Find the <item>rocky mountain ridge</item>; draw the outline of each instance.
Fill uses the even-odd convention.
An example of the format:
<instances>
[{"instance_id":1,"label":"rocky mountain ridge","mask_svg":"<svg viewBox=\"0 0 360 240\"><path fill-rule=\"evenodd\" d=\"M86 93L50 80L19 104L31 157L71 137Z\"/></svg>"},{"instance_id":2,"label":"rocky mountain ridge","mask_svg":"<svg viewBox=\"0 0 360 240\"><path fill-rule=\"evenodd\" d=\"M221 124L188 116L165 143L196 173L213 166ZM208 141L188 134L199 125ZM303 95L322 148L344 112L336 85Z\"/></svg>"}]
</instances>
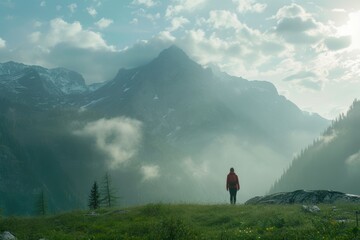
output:
<instances>
[{"instance_id":1,"label":"rocky mountain ridge","mask_svg":"<svg viewBox=\"0 0 360 240\"><path fill-rule=\"evenodd\" d=\"M240 133L244 135L258 133L257 139L263 139L264 135L278 140L284 137L285 132L297 130L311 132L317 131L327 125L327 121L315 113L311 116L301 110L294 104L279 94L273 84L265 81L249 81L240 77L234 77L224 73L220 73L204 67L191 60L179 47L173 46L160 53L158 57L148 64L134 69L121 69L115 78L97 90L89 94L85 108L94 111L101 112L108 117L123 115L137 119L145 123L153 132L171 140L182 139L181 132L195 132L206 127L208 133L215 132L221 127L227 131ZM293 146L288 146L289 152L293 152ZM285 140L282 145L290 142Z\"/></svg>"},{"instance_id":2,"label":"rocky mountain ridge","mask_svg":"<svg viewBox=\"0 0 360 240\"><path fill-rule=\"evenodd\" d=\"M63 68L57 68L49 69L39 66L32 66L14 62L7 62L5 63L0 63L0 80L4 85L8 81L10 85L13 84L19 84L18 80L29 74L37 73L41 79L44 86L49 93L55 95L55 96L66 95L85 93L88 92L88 87L85 83L84 79L79 73Z\"/></svg>"},{"instance_id":3,"label":"rocky mountain ridge","mask_svg":"<svg viewBox=\"0 0 360 240\"><path fill-rule=\"evenodd\" d=\"M85 84L85 80L79 73L63 68L48 69L40 66L31 66L20 63L12 62L8 62L4 63L0 63L0 95L15 102L36 106L42 108L55 108L73 102L73 98L85 94L89 93L89 87Z\"/></svg>"}]
</instances>

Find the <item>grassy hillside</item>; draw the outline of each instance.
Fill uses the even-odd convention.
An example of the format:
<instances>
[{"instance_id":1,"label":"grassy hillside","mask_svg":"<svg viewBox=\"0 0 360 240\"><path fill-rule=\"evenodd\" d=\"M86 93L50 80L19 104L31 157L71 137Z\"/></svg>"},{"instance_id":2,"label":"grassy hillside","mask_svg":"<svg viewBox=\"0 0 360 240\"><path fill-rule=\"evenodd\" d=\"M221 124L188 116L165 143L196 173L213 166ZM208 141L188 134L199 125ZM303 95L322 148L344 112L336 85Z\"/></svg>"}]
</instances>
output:
<instances>
[{"instance_id":1,"label":"grassy hillside","mask_svg":"<svg viewBox=\"0 0 360 240\"><path fill-rule=\"evenodd\" d=\"M30 218L9 217L0 219L0 231L9 231L19 239L49 239L53 240L78 239L165 239L219 239L223 240L238 239L360 239L355 219L355 211L360 209L360 205L319 205L321 211L317 213L308 213L303 211L301 205L289 205L285 206L273 205L240 205L236 206L226 205L182 205L150 204L145 206L121 209L103 209L94 213L83 211L74 212L53 216Z\"/></svg>"}]
</instances>

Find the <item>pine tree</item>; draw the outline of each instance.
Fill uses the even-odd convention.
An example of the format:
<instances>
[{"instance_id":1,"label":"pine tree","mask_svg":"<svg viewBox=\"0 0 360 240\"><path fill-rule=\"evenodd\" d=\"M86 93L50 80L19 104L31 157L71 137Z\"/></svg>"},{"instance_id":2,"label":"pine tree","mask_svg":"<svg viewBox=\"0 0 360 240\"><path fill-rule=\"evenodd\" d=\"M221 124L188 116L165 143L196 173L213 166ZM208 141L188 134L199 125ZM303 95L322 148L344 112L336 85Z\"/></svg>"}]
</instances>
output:
<instances>
[{"instance_id":1,"label":"pine tree","mask_svg":"<svg viewBox=\"0 0 360 240\"><path fill-rule=\"evenodd\" d=\"M47 211L47 205L45 197L44 190L41 190L41 191L37 197L36 201L35 210L37 215L41 215L42 216L46 215Z\"/></svg>"},{"instance_id":2,"label":"pine tree","mask_svg":"<svg viewBox=\"0 0 360 240\"><path fill-rule=\"evenodd\" d=\"M104 206L108 207L111 207L115 205L117 198L116 193L113 187L112 186L112 182L111 177L109 173L106 173L104 177L102 189L101 194L102 192L103 199L102 197L101 202Z\"/></svg>"},{"instance_id":3,"label":"pine tree","mask_svg":"<svg viewBox=\"0 0 360 240\"><path fill-rule=\"evenodd\" d=\"M89 197L89 202L88 204L89 208L95 210L99 208L100 206L100 194L98 188L97 182L95 180L91 190Z\"/></svg>"}]
</instances>

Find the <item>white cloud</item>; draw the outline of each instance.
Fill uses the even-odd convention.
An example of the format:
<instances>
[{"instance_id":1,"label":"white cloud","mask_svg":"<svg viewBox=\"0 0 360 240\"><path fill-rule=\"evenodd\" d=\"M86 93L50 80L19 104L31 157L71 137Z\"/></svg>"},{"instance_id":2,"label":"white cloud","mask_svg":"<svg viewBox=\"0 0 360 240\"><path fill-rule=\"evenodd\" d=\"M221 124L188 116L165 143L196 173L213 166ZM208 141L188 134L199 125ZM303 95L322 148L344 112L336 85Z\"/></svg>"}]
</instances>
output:
<instances>
[{"instance_id":1,"label":"white cloud","mask_svg":"<svg viewBox=\"0 0 360 240\"><path fill-rule=\"evenodd\" d=\"M258 3L254 0L233 0L233 2L237 4L237 8L238 12L242 13L251 12L261 13L262 12L266 9L267 5L267 4L262 3Z\"/></svg>"},{"instance_id":2,"label":"white cloud","mask_svg":"<svg viewBox=\"0 0 360 240\"><path fill-rule=\"evenodd\" d=\"M168 47L173 43L168 38L170 37L175 38L169 34L161 34L147 41L140 41L131 46L120 51L113 46L105 45L101 41L96 44L96 37L92 45L86 41L87 38L93 38L91 33L88 37L88 32L81 28L81 31L73 31L71 39L67 39L66 35L70 34L68 28L74 27L75 23L66 23L64 29L55 33L51 26L48 30L38 31L28 35L26 40L28 46L11 51L2 51L0 55L0 61L9 61L9 59L28 64L40 65L49 68L53 68L61 66L79 72L84 78L88 84L113 79L120 68L133 68L147 63L157 56L163 49ZM79 40L86 38L84 41L85 45ZM58 40L51 40L53 38Z\"/></svg>"},{"instance_id":3,"label":"white cloud","mask_svg":"<svg viewBox=\"0 0 360 240\"><path fill-rule=\"evenodd\" d=\"M358 153L355 153L347 158L345 161L345 163L347 167L348 174L351 176L357 177L359 175L360 163L360 151L356 152Z\"/></svg>"},{"instance_id":4,"label":"white cloud","mask_svg":"<svg viewBox=\"0 0 360 240\"><path fill-rule=\"evenodd\" d=\"M315 20L315 19L311 14L307 13L303 7L297 4L293 3L289 5L284 6L277 11L276 15L271 18L277 20L276 33L280 36L284 38L288 43L295 44L306 45L319 43L329 32L323 24Z\"/></svg>"},{"instance_id":5,"label":"white cloud","mask_svg":"<svg viewBox=\"0 0 360 240\"><path fill-rule=\"evenodd\" d=\"M209 13L209 15L210 15L208 20L206 20L206 22L212 25L215 29L230 28L239 29L244 26L238 19L236 14L229 11L221 10L214 10Z\"/></svg>"},{"instance_id":6,"label":"white cloud","mask_svg":"<svg viewBox=\"0 0 360 240\"><path fill-rule=\"evenodd\" d=\"M160 13L155 13L157 14L149 14L145 15L146 19L147 17L148 19L153 21L157 19L160 19L161 16Z\"/></svg>"},{"instance_id":7,"label":"white cloud","mask_svg":"<svg viewBox=\"0 0 360 240\"><path fill-rule=\"evenodd\" d=\"M131 24L138 24L139 21L138 18L133 18L130 23Z\"/></svg>"},{"instance_id":8,"label":"white cloud","mask_svg":"<svg viewBox=\"0 0 360 240\"><path fill-rule=\"evenodd\" d=\"M327 144L333 141L338 135L338 133L336 131L332 130L331 132L325 135L322 135L319 140L323 142L325 144Z\"/></svg>"},{"instance_id":9,"label":"white cloud","mask_svg":"<svg viewBox=\"0 0 360 240\"><path fill-rule=\"evenodd\" d=\"M305 32L309 30L316 29L317 27L315 22L311 19L304 19L306 20L296 17L292 18L287 18L281 19L278 23L277 27L277 31L283 33L290 33Z\"/></svg>"},{"instance_id":10,"label":"white cloud","mask_svg":"<svg viewBox=\"0 0 360 240\"><path fill-rule=\"evenodd\" d=\"M83 136L89 136L94 138L96 143L97 148L107 154L109 158L109 166L112 168L116 168L127 162L136 155L140 143L142 138L142 130L141 132L142 124L140 121L133 119L121 117L116 118L108 119L100 119L96 121L88 123L86 125L83 129L75 132L77 134Z\"/></svg>"},{"instance_id":11,"label":"white cloud","mask_svg":"<svg viewBox=\"0 0 360 240\"><path fill-rule=\"evenodd\" d=\"M308 78L312 79L317 77L316 74L310 71L303 71L298 73L297 73L289 76L283 79L284 81L288 81L299 80L310 79Z\"/></svg>"},{"instance_id":12,"label":"white cloud","mask_svg":"<svg viewBox=\"0 0 360 240\"><path fill-rule=\"evenodd\" d=\"M40 4L41 7L45 7L46 5L46 1L41 1Z\"/></svg>"},{"instance_id":13,"label":"white cloud","mask_svg":"<svg viewBox=\"0 0 360 240\"><path fill-rule=\"evenodd\" d=\"M147 11L145 9L141 8L137 10L132 13L138 17L142 17L147 19L153 22L161 17L160 13L157 13L153 14L147 13Z\"/></svg>"},{"instance_id":14,"label":"white cloud","mask_svg":"<svg viewBox=\"0 0 360 240\"><path fill-rule=\"evenodd\" d=\"M20 62L39 65L50 68L61 66L77 71L83 75L87 83L101 82L107 80L112 79L122 64L126 65L121 53L113 46L106 43L101 34L90 30L84 29L79 22L68 23L62 19L58 18L50 21L50 24L43 25L49 27L40 31L34 31L27 36L27 42L28 46L16 49L1 56L0 58L6 60L12 59Z\"/></svg>"},{"instance_id":15,"label":"white cloud","mask_svg":"<svg viewBox=\"0 0 360 240\"><path fill-rule=\"evenodd\" d=\"M156 5L157 3L152 0L133 0L132 3L132 4L137 5L143 5L147 7L152 7Z\"/></svg>"},{"instance_id":16,"label":"white cloud","mask_svg":"<svg viewBox=\"0 0 360 240\"><path fill-rule=\"evenodd\" d=\"M143 181L146 181L154 179L159 177L160 175L160 167L157 165L144 165L142 166L141 166L140 170L143 175Z\"/></svg>"},{"instance_id":17,"label":"white cloud","mask_svg":"<svg viewBox=\"0 0 360 240\"><path fill-rule=\"evenodd\" d=\"M37 31L38 32L34 32L29 35L29 40L33 43L39 42L39 41L41 37L41 32Z\"/></svg>"},{"instance_id":18,"label":"white cloud","mask_svg":"<svg viewBox=\"0 0 360 240\"><path fill-rule=\"evenodd\" d=\"M346 10L341 8L334 8L336 9L332 9L332 13L333 12L346 13Z\"/></svg>"},{"instance_id":19,"label":"white cloud","mask_svg":"<svg viewBox=\"0 0 360 240\"><path fill-rule=\"evenodd\" d=\"M354 49L360 49L360 31L359 27L360 17L360 11L356 11L358 12L352 12L348 14L348 20L346 24L337 28L339 36L350 36L351 38L351 48Z\"/></svg>"},{"instance_id":20,"label":"white cloud","mask_svg":"<svg viewBox=\"0 0 360 240\"><path fill-rule=\"evenodd\" d=\"M113 20L104 18L102 18L97 22L94 24L99 27L101 29L107 28L107 27L113 23Z\"/></svg>"},{"instance_id":21,"label":"white cloud","mask_svg":"<svg viewBox=\"0 0 360 240\"><path fill-rule=\"evenodd\" d=\"M167 31L163 31L159 33L157 37L161 40L165 42L174 42L176 40L176 36L175 38L171 33L172 32Z\"/></svg>"},{"instance_id":22,"label":"white cloud","mask_svg":"<svg viewBox=\"0 0 360 240\"><path fill-rule=\"evenodd\" d=\"M351 165L360 164L360 151L348 157L345 162L349 165Z\"/></svg>"},{"instance_id":23,"label":"white cloud","mask_svg":"<svg viewBox=\"0 0 360 240\"><path fill-rule=\"evenodd\" d=\"M322 90L323 84L323 82L319 80L313 79L304 79L300 81L299 80L298 84L308 90L318 91Z\"/></svg>"},{"instance_id":24,"label":"white cloud","mask_svg":"<svg viewBox=\"0 0 360 240\"><path fill-rule=\"evenodd\" d=\"M343 36L337 37L329 36L331 37L327 37L324 42L326 46L329 50L335 51L347 48L348 47L351 45L352 41L350 36Z\"/></svg>"},{"instance_id":25,"label":"white cloud","mask_svg":"<svg viewBox=\"0 0 360 240\"><path fill-rule=\"evenodd\" d=\"M226 71L230 74L246 76L248 78L257 77L261 74L259 68L268 64L270 69L274 69L274 65L273 60L280 62L279 58L284 57L287 46L285 42L272 32L265 32L263 33L256 29L250 27L240 21L235 13L227 10L214 10L209 12L209 18L201 18L198 22L196 29L185 30L182 37L173 41L191 55L198 62L205 65L214 65L219 66L222 71Z\"/></svg>"},{"instance_id":26,"label":"white cloud","mask_svg":"<svg viewBox=\"0 0 360 240\"><path fill-rule=\"evenodd\" d=\"M92 16L93 17L95 17L97 14L97 10L95 8L91 7L87 7L87 10L88 14Z\"/></svg>"},{"instance_id":27,"label":"white cloud","mask_svg":"<svg viewBox=\"0 0 360 240\"><path fill-rule=\"evenodd\" d=\"M184 11L193 11L203 6L206 1L207 0L177 0L176 3L178 4L174 5L170 5L167 7L165 16L168 17L172 17Z\"/></svg>"},{"instance_id":28,"label":"white cloud","mask_svg":"<svg viewBox=\"0 0 360 240\"><path fill-rule=\"evenodd\" d=\"M302 19L306 19L310 17L311 17L311 15L307 13L303 7L297 4L293 3L292 4L281 7L277 12L275 16L272 17L280 20L284 18L301 17Z\"/></svg>"},{"instance_id":29,"label":"white cloud","mask_svg":"<svg viewBox=\"0 0 360 240\"><path fill-rule=\"evenodd\" d=\"M3 48L7 47L6 46L6 41L1 38L0 39L0 49Z\"/></svg>"},{"instance_id":30,"label":"white cloud","mask_svg":"<svg viewBox=\"0 0 360 240\"><path fill-rule=\"evenodd\" d=\"M288 70L286 71L283 70L283 74L287 77L283 77L283 81L287 83L289 88L291 85L300 92L315 92L319 93L323 89L325 85L328 81L329 69L331 69L337 65L337 60L335 56L330 52L324 52L314 56L310 56L305 61L302 55L303 59L298 59L294 56L292 56L293 61L298 63L292 67L288 65ZM302 54L305 54L299 49L298 51ZM306 62L306 64L303 63Z\"/></svg>"},{"instance_id":31,"label":"white cloud","mask_svg":"<svg viewBox=\"0 0 360 240\"><path fill-rule=\"evenodd\" d=\"M187 24L191 22L187 19L181 16L180 17L176 17L171 20L171 27L167 30L171 32L183 27L186 23Z\"/></svg>"},{"instance_id":32,"label":"white cloud","mask_svg":"<svg viewBox=\"0 0 360 240\"><path fill-rule=\"evenodd\" d=\"M69 10L73 13L75 12L77 8L77 4L75 3L70 4L68 6Z\"/></svg>"},{"instance_id":33,"label":"white cloud","mask_svg":"<svg viewBox=\"0 0 360 240\"><path fill-rule=\"evenodd\" d=\"M87 49L100 50L115 51L115 47L107 45L105 41L100 34L92 31L83 29L80 22L68 23L61 18L57 18L50 21L50 28L49 32L44 34L44 37L40 40L42 45L50 48L60 44L68 44L74 47L82 48Z\"/></svg>"}]
</instances>

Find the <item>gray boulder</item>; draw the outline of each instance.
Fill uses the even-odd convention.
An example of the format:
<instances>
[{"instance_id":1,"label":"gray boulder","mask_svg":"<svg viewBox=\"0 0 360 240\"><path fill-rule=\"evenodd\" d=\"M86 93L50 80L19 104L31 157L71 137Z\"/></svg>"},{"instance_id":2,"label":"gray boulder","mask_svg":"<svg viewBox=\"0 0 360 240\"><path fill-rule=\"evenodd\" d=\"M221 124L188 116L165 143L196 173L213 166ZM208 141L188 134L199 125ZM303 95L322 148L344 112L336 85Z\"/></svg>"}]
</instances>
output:
<instances>
[{"instance_id":1,"label":"gray boulder","mask_svg":"<svg viewBox=\"0 0 360 240\"><path fill-rule=\"evenodd\" d=\"M311 206L303 205L302 208L305 212L315 213L320 212L320 208L318 206L314 205Z\"/></svg>"},{"instance_id":2,"label":"gray boulder","mask_svg":"<svg viewBox=\"0 0 360 240\"><path fill-rule=\"evenodd\" d=\"M0 234L0 240L16 240L17 238L9 232L8 231L4 231L4 232Z\"/></svg>"},{"instance_id":3,"label":"gray boulder","mask_svg":"<svg viewBox=\"0 0 360 240\"><path fill-rule=\"evenodd\" d=\"M259 196L252 198L245 202L245 204L317 204L322 203L331 204L337 202L356 203L360 203L360 196L356 195L346 194L341 192L326 190L314 190L310 191L300 190L290 192L284 192L276 193L264 196Z\"/></svg>"}]
</instances>

